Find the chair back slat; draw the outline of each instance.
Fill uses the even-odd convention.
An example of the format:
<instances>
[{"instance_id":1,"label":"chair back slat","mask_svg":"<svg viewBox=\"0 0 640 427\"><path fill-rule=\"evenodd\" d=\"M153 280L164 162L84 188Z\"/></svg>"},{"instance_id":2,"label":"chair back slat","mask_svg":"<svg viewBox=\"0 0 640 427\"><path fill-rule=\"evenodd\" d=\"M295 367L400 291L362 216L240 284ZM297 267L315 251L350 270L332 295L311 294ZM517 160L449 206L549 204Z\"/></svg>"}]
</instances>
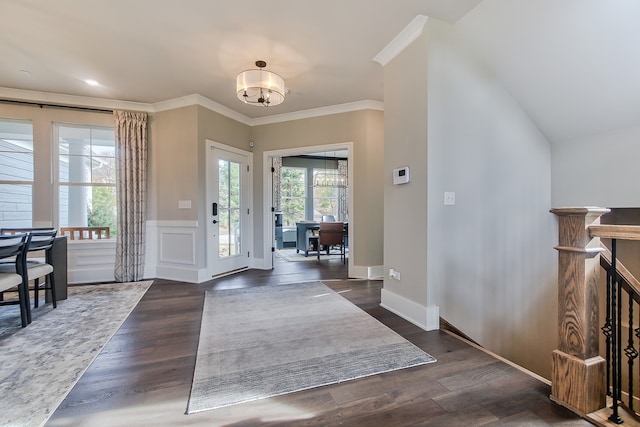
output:
<instances>
[{"instance_id":1,"label":"chair back slat","mask_svg":"<svg viewBox=\"0 0 640 427\"><path fill-rule=\"evenodd\" d=\"M338 245L343 243L344 239L344 222L321 222L319 226L319 245Z\"/></svg>"},{"instance_id":2,"label":"chair back slat","mask_svg":"<svg viewBox=\"0 0 640 427\"><path fill-rule=\"evenodd\" d=\"M20 254L27 234L16 234L18 235L4 236L0 236L0 258L8 258L13 257Z\"/></svg>"},{"instance_id":3,"label":"chair back slat","mask_svg":"<svg viewBox=\"0 0 640 427\"><path fill-rule=\"evenodd\" d=\"M51 228L2 228L0 231L0 235L5 236L17 235L18 234L27 233L31 235L28 251L30 252L51 249L57 233L57 229Z\"/></svg>"}]
</instances>

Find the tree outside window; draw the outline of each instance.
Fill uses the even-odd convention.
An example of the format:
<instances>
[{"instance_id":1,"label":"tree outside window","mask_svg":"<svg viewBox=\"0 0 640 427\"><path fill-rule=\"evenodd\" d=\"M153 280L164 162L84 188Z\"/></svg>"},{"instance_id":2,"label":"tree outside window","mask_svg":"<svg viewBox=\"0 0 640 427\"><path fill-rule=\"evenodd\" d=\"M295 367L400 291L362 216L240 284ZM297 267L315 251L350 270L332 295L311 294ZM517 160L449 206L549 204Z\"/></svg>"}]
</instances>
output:
<instances>
[{"instance_id":1,"label":"tree outside window","mask_svg":"<svg viewBox=\"0 0 640 427\"><path fill-rule=\"evenodd\" d=\"M117 207L115 155L115 134L113 128L63 125L56 125L58 144L58 223L60 227L90 227L94 226L109 227L112 239L117 235Z\"/></svg>"},{"instance_id":2,"label":"tree outside window","mask_svg":"<svg viewBox=\"0 0 640 427\"><path fill-rule=\"evenodd\" d=\"M286 167L282 167L281 172L281 209L283 216L283 226L295 226L296 222L305 220L306 198L306 168Z\"/></svg>"},{"instance_id":3,"label":"tree outside window","mask_svg":"<svg viewBox=\"0 0 640 427\"><path fill-rule=\"evenodd\" d=\"M337 185L339 177L339 170L314 169L314 183L316 183L313 188L313 204L314 208L313 215L313 220L318 222L322 220L322 216L327 215L332 215L338 219L338 209L339 189ZM317 174L321 174L319 180Z\"/></svg>"}]
</instances>

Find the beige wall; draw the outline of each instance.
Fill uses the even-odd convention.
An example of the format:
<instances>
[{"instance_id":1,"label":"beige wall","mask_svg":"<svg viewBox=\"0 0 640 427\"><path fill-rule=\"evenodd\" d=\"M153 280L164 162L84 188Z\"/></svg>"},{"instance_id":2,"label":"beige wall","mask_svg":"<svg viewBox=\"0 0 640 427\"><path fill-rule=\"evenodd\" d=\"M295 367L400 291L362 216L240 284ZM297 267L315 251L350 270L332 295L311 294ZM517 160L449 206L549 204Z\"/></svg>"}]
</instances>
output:
<instances>
[{"instance_id":1,"label":"beige wall","mask_svg":"<svg viewBox=\"0 0 640 427\"><path fill-rule=\"evenodd\" d=\"M427 48L426 37L421 37L409 46L384 67L385 96L384 189L384 264L385 270L384 289L405 298L425 308L428 304L427 297L427 125ZM392 179L393 168L409 166L411 180L407 184L393 185ZM390 280L387 273L390 268L399 271L401 280Z\"/></svg>"},{"instance_id":2,"label":"beige wall","mask_svg":"<svg viewBox=\"0 0 640 427\"><path fill-rule=\"evenodd\" d=\"M42 108L35 106L12 105L0 103L0 118L17 119L29 119L33 125L35 176L35 184L33 188L33 226L52 226L53 214L52 210L53 202L53 184L51 180L52 152L54 145L52 138L52 125L57 122L62 123L101 126L114 126L113 115L109 113L90 112L75 110L52 108Z\"/></svg>"},{"instance_id":3,"label":"beige wall","mask_svg":"<svg viewBox=\"0 0 640 427\"><path fill-rule=\"evenodd\" d=\"M353 242L354 264L362 266L377 266L382 264L382 254L383 238L382 232L383 214L383 202L380 190L382 183L383 129L383 113L379 111L367 110L265 125L255 126L252 131L252 138L255 144L254 151L254 204L255 212L263 212L271 207L263 206L263 153L267 151L350 142L353 143L353 159L354 182L350 184L354 199L354 211L350 213L350 220L354 225L355 233L349 243ZM255 215L254 220L254 249L258 258L263 257L263 215Z\"/></svg>"},{"instance_id":4,"label":"beige wall","mask_svg":"<svg viewBox=\"0 0 640 427\"><path fill-rule=\"evenodd\" d=\"M198 197L198 172L197 105L182 108L155 113L151 126L151 135L149 139L148 156L149 165L148 200L148 207L147 220L198 221L197 201ZM192 209L178 209L178 200L192 200Z\"/></svg>"}]
</instances>

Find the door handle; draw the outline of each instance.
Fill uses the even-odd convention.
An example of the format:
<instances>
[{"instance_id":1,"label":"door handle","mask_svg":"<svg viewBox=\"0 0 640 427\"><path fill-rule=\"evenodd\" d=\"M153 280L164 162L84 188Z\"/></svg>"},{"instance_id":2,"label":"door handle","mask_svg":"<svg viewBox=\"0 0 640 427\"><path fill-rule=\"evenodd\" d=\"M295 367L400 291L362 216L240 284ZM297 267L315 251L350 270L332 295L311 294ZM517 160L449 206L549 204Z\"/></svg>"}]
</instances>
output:
<instances>
[{"instance_id":1,"label":"door handle","mask_svg":"<svg viewBox=\"0 0 640 427\"><path fill-rule=\"evenodd\" d=\"M213 224L217 224L218 222L218 221L214 219L212 222Z\"/></svg>"},{"instance_id":2,"label":"door handle","mask_svg":"<svg viewBox=\"0 0 640 427\"><path fill-rule=\"evenodd\" d=\"M215 201L213 204L212 202L212 214L213 216L217 216L218 214L218 205Z\"/></svg>"}]
</instances>

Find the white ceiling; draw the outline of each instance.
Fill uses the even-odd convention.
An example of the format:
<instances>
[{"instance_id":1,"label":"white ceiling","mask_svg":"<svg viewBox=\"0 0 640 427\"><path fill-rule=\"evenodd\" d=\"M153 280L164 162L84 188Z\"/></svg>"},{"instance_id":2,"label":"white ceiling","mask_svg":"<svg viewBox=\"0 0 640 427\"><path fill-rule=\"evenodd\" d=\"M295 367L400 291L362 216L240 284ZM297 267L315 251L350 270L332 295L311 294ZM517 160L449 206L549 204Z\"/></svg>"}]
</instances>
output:
<instances>
[{"instance_id":1,"label":"white ceiling","mask_svg":"<svg viewBox=\"0 0 640 427\"><path fill-rule=\"evenodd\" d=\"M616 129L640 125L640 0L484 0L479 6L458 22L456 26L483 58L496 72L501 82L528 113L534 122L550 141L556 143Z\"/></svg>"},{"instance_id":2,"label":"white ceiling","mask_svg":"<svg viewBox=\"0 0 640 427\"><path fill-rule=\"evenodd\" d=\"M0 87L152 104L197 93L251 119L368 100L383 101L383 69L373 58L419 13L454 24L552 143L586 135L640 124L640 64L637 45L640 38L640 3L636 0L369 0L325 0L318 2L299 0L182 0L0 0ZM283 76L290 91L283 105L267 108L245 105L235 98L235 76L259 59L267 61L267 68ZM83 80L95 79L103 86L89 87Z\"/></svg>"},{"instance_id":3,"label":"white ceiling","mask_svg":"<svg viewBox=\"0 0 640 427\"><path fill-rule=\"evenodd\" d=\"M320 2L297 0L184 0L1 0L0 5L0 87L4 87L151 103L198 94L252 118L367 100L383 101L383 69L373 58L418 14L428 14L449 22L455 21L481 0L324 0ZM290 92L284 103L270 109L242 104L235 95L235 77L241 71L254 67L255 60L266 60L268 69L282 75ZM93 79L101 83L103 87L88 87L84 79Z\"/></svg>"}]
</instances>

